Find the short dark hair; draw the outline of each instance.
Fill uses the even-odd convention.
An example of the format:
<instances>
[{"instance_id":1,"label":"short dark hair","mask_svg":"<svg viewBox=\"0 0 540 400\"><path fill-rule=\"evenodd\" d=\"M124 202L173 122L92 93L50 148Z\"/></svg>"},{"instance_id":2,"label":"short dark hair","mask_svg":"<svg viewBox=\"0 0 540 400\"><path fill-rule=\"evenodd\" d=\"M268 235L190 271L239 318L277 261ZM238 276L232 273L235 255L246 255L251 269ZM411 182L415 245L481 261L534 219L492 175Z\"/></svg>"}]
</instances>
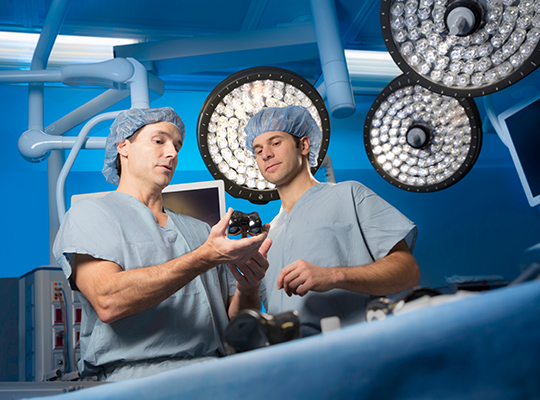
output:
<instances>
[{"instance_id":1,"label":"short dark hair","mask_svg":"<svg viewBox=\"0 0 540 400\"><path fill-rule=\"evenodd\" d=\"M120 154L117 154L115 165L119 179L121 176L121 167ZM138 134L143 127L144 129L144 126L135 131L132 135L126 138L128 140L132 143L134 142L138 135Z\"/></svg>"},{"instance_id":2,"label":"short dark hair","mask_svg":"<svg viewBox=\"0 0 540 400\"><path fill-rule=\"evenodd\" d=\"M296 148L299 148L300 144L300 140L301 138L297 136L293 135L291 135L295 141L296 144Z\"/></svg>"}]
</instances>

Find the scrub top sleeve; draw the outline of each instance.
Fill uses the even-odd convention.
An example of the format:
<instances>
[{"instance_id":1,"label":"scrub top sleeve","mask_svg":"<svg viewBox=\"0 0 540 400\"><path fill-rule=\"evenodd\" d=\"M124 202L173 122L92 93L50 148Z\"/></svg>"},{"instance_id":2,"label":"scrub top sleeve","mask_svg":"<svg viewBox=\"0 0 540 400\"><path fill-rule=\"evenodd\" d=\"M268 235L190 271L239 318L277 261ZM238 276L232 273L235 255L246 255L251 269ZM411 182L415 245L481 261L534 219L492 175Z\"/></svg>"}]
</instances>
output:
<instances>
[{"instance_id":1,"label":"scrub top sleeve","mask_svg":"<svg viewBox=\"0 0 540 400\"><path fill-rule=\"evenodd\" d=\"M358 221L367 244L375 260L379 260L388 254L391 249L401 240L405 241L412 253L416 242L417 228L412 221L411 221L395 208L366 187L360 185L355 188L355 197L357 217Z\"/></svg>"},{"instance_id":2,"label":"scrub top sleeve","mask_svg":"<svg viewBox=\"0 0 540 400\"><path fill-rule=\"evenodd\" d=\"M54 242L53 249L53 253L56 259L62 268L67 278L71 277L73 257L74 253L83 254L87 254L93 257L112 261L122 266L122 254L118 245L118 240L121 236L118 231L114 216L107 215L107 212L94 202L93 199L82 199L75 203L66 214Z\"/></svg>"}]
</instances>

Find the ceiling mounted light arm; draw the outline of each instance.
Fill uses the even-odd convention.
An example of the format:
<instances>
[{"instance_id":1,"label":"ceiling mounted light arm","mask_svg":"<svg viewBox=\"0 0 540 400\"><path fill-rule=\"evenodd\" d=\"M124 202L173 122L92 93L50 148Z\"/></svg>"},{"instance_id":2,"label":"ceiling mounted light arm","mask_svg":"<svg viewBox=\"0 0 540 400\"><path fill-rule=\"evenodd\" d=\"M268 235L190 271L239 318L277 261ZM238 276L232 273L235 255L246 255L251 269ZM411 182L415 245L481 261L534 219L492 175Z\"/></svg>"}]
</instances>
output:
<instances>
[{"instance_id":1,"label":"ceiling mounted light arm","mask_svg":"<svg viewBox=\"0 0 540 400\"><path fill-rule=\"evenodd\" d=\"M400 189L416 192L432 192L444 189L454 184L464 177L475 163L480 151L482 139L480 115L473 99L455 98L432 92L414 82L407 76L401 75L390 83L376 99L367 115L364 128L364 144L369 160L378 173L389 182Z\"/></svg>"},{"instance_id":2,"label":"ceiling mounted light arm","mask_svg":"<svg viewBox=\"0 0 540 400\"><path fill-rule=\"evenodd\" d=\"M254 156L245 147L246 136L244 129L250 118L263 108L270 107L283 107L291 105L303 106L309 111L321 129L323 137L318 158L318 166L320 166L326 154L330 137L330 124L328 112L322 98L315 88L302 77L285 69L269 67L258 67L244 70L232 75L217 85L207 98L201 109L197 125L197 136L200 153L206 166L214 178L225 181L225 190L234 197L246 199L251 202L263 204L280 198L274 185L265 180L258 169ZM318 167L311 169L314 174Z\"/></svg>"},{"instance_id":3,"label":"ceiling mounted light arm","mask_svg":"<svg viewBox=\"0 0 540 400\"><path fill-rule=\"evenodd\" d=\"M8 71L4 74L0 70L0 81L24 82L28 79L33 79L37 81L45 79L55 79L69 85L82 84L89 84L125 89L129 87L131 98L132 107L145 108L150 107L149 94L149 81L146 70L139 62L133 59L114 59L106 62L91 64L71 65L63 67L58 71L51 70L33 71ZM46 159L51 150L69 148L72 141L55 138L38 129L30 129L21 135L18 144L20 153L29 162L39 162ZM93 116L87 113L94 111L99 112L103 109L103 101L109 106L111 100L118 101L125 97L108 95L87 107L81 106L81 113L76 110L57 127L53 126L47 128L48 132L59 134ZM149 79L155 89L163 93L162 89L155 79Z\"/></svg>"},{"instance_id":4,"label":"ceiling mounted light arm","mask_svg":"<svg viewBox=\"0 0 540 400\"><path fill-rule=\"evenodd\" d=\"M540 59L540 3L525 0L381 0L381 28L386 47L399 68L414 81L431 90L445 95L466 97L483 96L503 89L518 81L536 69Z\"/></svg>"},{"instance_id":5,"label":"ceiling mounted light arm","mask_svg":"<svg viewBox=\"0 0 540 400\"><path fill-rule=\"evenodd\" d=\"M0 71L0 82L30 83L60 82L69 86L85 85L107 87L118 89L122 89L120 86L133 77L135 71L134 62L126 59L114 59L103 62L88 64L84 64L68 65L55 70L22 70Z\"/></svg>"}]
</instances>

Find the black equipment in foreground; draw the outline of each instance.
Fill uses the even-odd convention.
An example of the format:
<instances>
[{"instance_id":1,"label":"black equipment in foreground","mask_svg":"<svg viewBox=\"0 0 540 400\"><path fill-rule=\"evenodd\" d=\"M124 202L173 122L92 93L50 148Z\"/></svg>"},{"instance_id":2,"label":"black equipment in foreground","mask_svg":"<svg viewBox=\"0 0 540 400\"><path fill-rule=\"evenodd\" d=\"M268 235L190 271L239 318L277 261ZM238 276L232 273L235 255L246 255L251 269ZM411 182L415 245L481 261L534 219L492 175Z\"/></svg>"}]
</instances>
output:
<instances>
[{"instance_id":1,"label":"black equipment in foreground","mask_svg":"<svg viewBox=\"0 0 540 400\"><path fill-rule=\"evenodd\" d=\"M251 309L247 309L239 312L236 316L232 318L225 332L225 346L228 354L230 355L268 346L300 338L301 336L300 323L297 311L289 311L274 315L259 312Z\"/></svg>"}]
</instances>

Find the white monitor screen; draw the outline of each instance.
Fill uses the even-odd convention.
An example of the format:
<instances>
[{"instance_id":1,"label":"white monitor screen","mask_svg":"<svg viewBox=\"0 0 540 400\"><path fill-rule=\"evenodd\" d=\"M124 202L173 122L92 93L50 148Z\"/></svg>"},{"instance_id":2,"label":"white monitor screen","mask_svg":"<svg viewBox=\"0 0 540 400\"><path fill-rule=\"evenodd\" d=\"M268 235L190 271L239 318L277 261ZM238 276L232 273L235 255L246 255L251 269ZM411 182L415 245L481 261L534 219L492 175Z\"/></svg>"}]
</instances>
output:
<instances>
[{"instance_id":1,"label":"white monitor screen","mask_svg":"<svg viewBox=\"0 0 540 400\"><path fill-rule=\"evenodd\" d=\"M163 190L163 202L166 207L180 214L191 216L198 219L206 222L211 226L216 224L226 212L225 206L224 183L220 179L215 181L181 184L171 185Z\"/></svg>"}]
</instances>

